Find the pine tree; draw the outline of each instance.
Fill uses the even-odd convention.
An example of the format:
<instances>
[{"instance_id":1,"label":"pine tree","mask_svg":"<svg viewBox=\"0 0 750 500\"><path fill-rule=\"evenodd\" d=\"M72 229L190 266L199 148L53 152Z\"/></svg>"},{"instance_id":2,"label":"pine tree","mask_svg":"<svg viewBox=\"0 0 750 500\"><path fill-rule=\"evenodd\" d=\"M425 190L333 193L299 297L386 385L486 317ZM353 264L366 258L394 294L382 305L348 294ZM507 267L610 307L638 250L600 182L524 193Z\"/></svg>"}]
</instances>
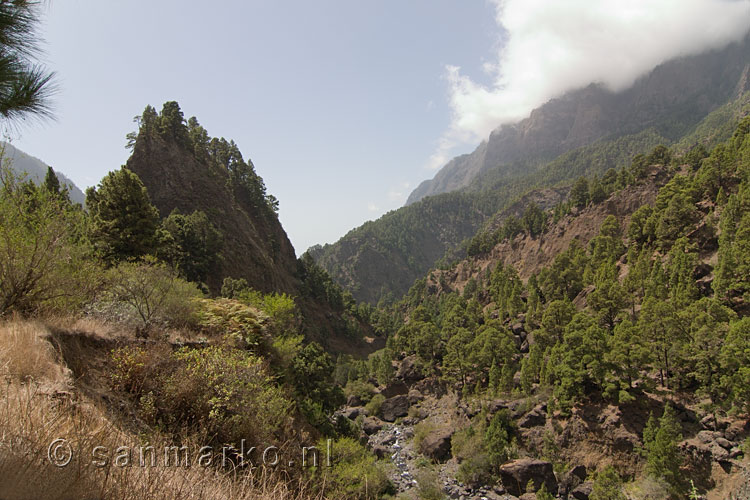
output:
<instances>
[{"instance_id":1,"label":"pine tree","mask_svg":"<svg viewBox=\"0 0 750 500\"><path fill-rule=\"evenodd\" d=\"M49 99L54 90L53 78L54 74L45 70L42 66L35 62L33 56L39 53L39 38L35 32L38 22L40 1L0 1L0 76L0 113L5 119L16 120L34 116L50 116Z\"/></svg>"},{"instance_id":2,"label":"pine tree","mask_svg":"<svg viewBox=\"0 0 750 500\"><path fill-rule=\"evenodd\" d=\"M584 208L588 203L590 199L588 182L585 177L579 177L574 184L569 195L569 197L573 205L578 208Z\"/></svg>"},{"instance_id":3,"label":"pine tree","mask_svg":"<svg viewBox=\"0 0 750 500\"><path fill-rule=\"evenodd\" d=\"M92 238L98 251L103 259L109 263L142 257L155 251L157 244L156 232L159 222L159 212L150 202L146 188L136 174L125 167L106 175L96 188L91 187L86 190L86 203L92 217Z\"/></svg>"},{"instance_id":4,"label":"pine tree","mask_svg":"<svg viewBox=\"0 0 750 500\"><path fill-rule=\"evenodd\" d=\"M48 192L58 195L61 193L61 188L59 180L57 176L52 168L48 166L47 172L44 181L44 185Z\"/></svg>"},{"instance_id":5,"label":"pine tree","mask_svg":"<svg viewBox=\"0 0 750 500\"><path fill-rule=\"evenodd\" d=\"M676 418L675 412L671 404L667 403L662 416L657 423L652 413L643 432L643 445L646 457L646 472L654 477L664 479L675 491L679 491L682 486L681 482L680 467L682 463L678 443L682 438L680 425Z\"/></svg>"}]
</instances>

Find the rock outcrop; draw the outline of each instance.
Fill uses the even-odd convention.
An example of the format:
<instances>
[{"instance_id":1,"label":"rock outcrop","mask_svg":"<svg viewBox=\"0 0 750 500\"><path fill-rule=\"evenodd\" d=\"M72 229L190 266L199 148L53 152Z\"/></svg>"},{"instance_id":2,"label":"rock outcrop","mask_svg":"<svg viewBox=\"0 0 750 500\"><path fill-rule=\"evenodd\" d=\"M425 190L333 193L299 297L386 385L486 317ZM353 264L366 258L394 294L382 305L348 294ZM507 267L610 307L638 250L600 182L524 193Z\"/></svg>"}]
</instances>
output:
<instances>
[{"instance_id":1,"label":"rock outcrop","mask_svg":"<svg viewBox=\"0 0 750 500\"><path fill-rule=\"evenodd\" d=\"M209 275L207 283L212 292L219 293L224 277L244 278L252 288L266 292L270 291L293 293L297 287L295 251L276 215L253 205L233 191L229 185L229 172L212 161L198 156L186 146L175 140L166 139L156 133L139 133L126 167L137 174L148 190L151 201L158 209L162 217L166 217L175 209L186 215L200 209L206 214L211 222L222 234L223 244L217 270Z\"/></svg>"},{"instance_id":2,"label":"rock outcrop","mask_svg":"<svg viewBox=\"0 0 750 500\"><path fill-rule=\"evenodd\" d=\"M532 480L535 492L544 484L548 492L555 494L557 491L557 481L555 477L552 464L550 462L529 458L522 458L505 464L500 467L499 474L503 485L510 494L519 496L525 493L527 484Z\"/></svg>"}]
</instances>

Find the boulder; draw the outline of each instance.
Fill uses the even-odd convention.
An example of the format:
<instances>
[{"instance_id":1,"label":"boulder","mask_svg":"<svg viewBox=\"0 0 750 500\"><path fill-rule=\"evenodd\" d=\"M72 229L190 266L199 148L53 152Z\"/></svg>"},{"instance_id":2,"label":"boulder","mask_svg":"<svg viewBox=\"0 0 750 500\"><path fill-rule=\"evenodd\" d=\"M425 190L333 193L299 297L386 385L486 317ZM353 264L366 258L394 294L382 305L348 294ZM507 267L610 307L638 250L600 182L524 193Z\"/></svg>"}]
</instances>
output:
<instances>
[{"instance_id":1,"label":"boulder","mask_svg":"<svg viewBox=\"0 0 750 500\"><path fill-rule=\"evenodd\" d=\"M593 490L593 482L586 482L573 489L570 493L570 498L577 500L588 500Z\"/></svg>"},{"instance_id":2,"label":"boulder","mask_svg":"<svg viewBox=\"0 0 750 500\"><path fill-rule=\"evenodd\" d=\"M373 446L372 451L375 456L379 459L383 459L389 455L389 451L388 448L382 445L378 444L378 445Z\"/></svg>"},{"instance_id":3,"label":"boulder","mask_svg":"<svg viewBox=\"0 0 750 500\"><path fill-rule=\"evenodd\" d=\"M581 480L581 481L585 481L587 477L587 469L585 465L579 465L574 467L569 471L569 475L574 476Z\"/></svg>"},{"instance_id":4,"label":"boulder","mask_svg":"<svg viewBox=\"0 0 750 500\"><path fill-rule=\"evenodd\" d=\"M750 420L738 420L733 422L729 425L725 431L724 436L731 441L740 441L744 439L750 432Z\"/></svg>"},{"instance_id":5,"label":"boulder","mask_svg":"<svg viewBox=\"0 0 750 500\"><path fill-rule=\"evenodd\" d=\"M407 396L410 404L414 405L420 402L425 399L424 398L425 396L419 391L415 389L410 389Z\"/></svg>"},{"instance_id":6,"label":"boulder","mask_svg":"<svg viewBox=\"0 0 750 500\"><path fill-rule=\"evenodd\" d=\"M554 473L552 464L550 462L529 458L524 458L515 460L500 467L499 473L503 485L511 495L518 496L526 492L526 485L532 480L536 492L544 483L548 492L550 492L554 495L557 491L557 482Z\"/></svg>"},{"instance_id":7,"label":"boulder","mask_svg":"<svg viewBox=\"0 0 750 500\"><path fill-rule=\"evenodd\" d=\"M407 395L398 395L387 399L381 404L380 411L380 415L382 419L388 422L394 422L397 418L407 416L410 405Z\"/></svg>"},{"instance_id":8,"label":"boulder","mask_svg":"<svg viewBox=\"0 0 750 500\"><path fill-rule=\"evenodd\" d=\"M424 378L422 371L417 364L417 359L415 355L410 355L402 360L396 373L396 378L403 380L405 382L415 382Z\"/></svg>"},{"instance_id":9,"label":"boulder","mask_svg":"<svg viewBox=\"0 0 750 500\"><path fill-rule=\"evenodd\" d=\"M362 422L362 429L365 434L369 436L376 433L381 430L383 426L383 422L378 419L379 418L373 417L365 417Z\"/></svg>"},{"instance_id":10,"label":"boulder","mask_svg":"<svg viewBox=\"0 0 750 500\"><path fill-rule=\"evenodd\" d=\"M527 338L526 340L524 340L520 347L520 352L525 354L529 352L529 343Z\"/></svg>"},{"instance_id":11,"label":"boulder","mask_svg":"<svg viewBox=\"0 0 750 500\"><path fill-rule=\"evenodd\" d=\"M585 465L579 465L574 467L565 474L562 477L558 485L558 492L564 497L586 480L587 472Z\"/></svg>"},{"instance_id":12,"label":"boulder","mask_svg":"<svg viewBox=\"0 0 750 500\"><path fill-rule=\"evenodd\" d=\"M438 462L446 462L451 456L451 447L452 431L445 429L444 429L431 432L421 440L419 448L420 453Z\"/></svg>"},{"instance_id":13,"label":"boulder","mask_svg":"<svg viewBox=\"0 0 750 500\"><path fill-rule=\"evenodd\" d=\"M391 398L395 396L408 394L409 390L408 386L404 382L400 381L395 381L388 384L385 388L380 391L380 394L387 398Z\"/></svg>"},{"instance_id":14,"label":"boulder","mask_svg":"<svg viewBox=\"0 0 750 500\"><path fill-rule=\"evenodd\" d=\"M360 397L356 395L352 395L347 398L347 400L346 405L350 407L356 407L363 406L363 403Z\"/></svg>"},{"instance_id":15,"label":"boulder","mask_svg":"<svg viewBox=\"0 0 750 500\"><path fill-rule=\"evenodd\" d=\"M509 408L510 402L506 400L493 400L489 405L489 413L492 415L503 409Z\"/></svg>"},{"instance_id":16,"label":"boulder","mask_svg":"<svg viewBox=\"0 0 750 500\"><path fill-rule=\"evenodd\" d=\"M518 422L518 426L521 428L529 428L541 426L545 425L546 421L546 411L543 409L545 405L539 405L524 415Z\"/></svg>"},{"instance_id":17,"label":"boulder","mask_svg":"<svg viewBox=\"0 0 750 500\"><path fill-rule=\"evenodd\" d=\"M341 413L344 417L349 419L351 420L355 420L359 415L363 414L362 410L363 409L358 407L352 408L347 407L342 410Z\"/></svg>"},{"instance_id":18,"label":"boulder","mask_svg":"<svg viewBox=\"0 0 750 500\"><path fill-rule=\"evenodd\" d=\"M725 438L721 437L717 437L715 441L718 445L725 449L730 450L733 446L733 445L730 441Z\"/></svg>"}]
</instances>

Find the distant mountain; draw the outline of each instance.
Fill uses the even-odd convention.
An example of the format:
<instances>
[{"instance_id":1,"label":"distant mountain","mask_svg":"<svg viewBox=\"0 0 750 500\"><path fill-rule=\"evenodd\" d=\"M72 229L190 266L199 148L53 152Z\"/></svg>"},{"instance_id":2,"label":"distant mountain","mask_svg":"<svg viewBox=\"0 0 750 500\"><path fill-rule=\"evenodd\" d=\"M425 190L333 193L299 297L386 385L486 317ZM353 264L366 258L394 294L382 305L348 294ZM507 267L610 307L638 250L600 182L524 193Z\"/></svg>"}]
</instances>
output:
<instances>
[{"instance_id":1,"label":"distant mountain","mask_svg":"<svg viewBox=\"0 0 750 500\"><path fill-rule=\"evenodd\" d=\"M352 230L335 243L309 249L314 259L359 300L376 302L383 297L400 298L414 280L422 276L444 256L461 257L459 245L483 227L495 212L509 208L531 190L570 185L578 176L602 176L608 169L628 166L636 154L649 151L659 144L684 148L703 140L708 145L727 139L750 100L750 38L711 53L676 59L660 65L625 92L614 93L594 84L548 102L518 124L500 127L472 153L455 158L432 179L423 183L413 192L405 206Z\"/></svg>"},{"instance_id":2,"label":"distant mountain","mask_svg":"<svg viewBox=\"0 0 750 500\"><path fill-rule=\"evenodd\" d=\"M661 64L625 91L616 93L594 84L552 100L532 111L529 117L515 124L500 126L471 153L454 158L439 171L433 179L422 182L409 196L407 205L431 195L463 189L480 189L486 186L474 181L494 170L493 178L508 177L539 168L561 154L603 139L613 139L651 128L670 141L678 140L710 112L735 96L747 86L750 72L750 35L741 43L734 43L723 49L695 56L678 58Z\"/></svg>"},{"instance_id":3,"label":"distant mountain","mask_svg":"<svg viewBox=\"0 0 750 500\"><path fill-rule=\"evenodd\" d=\"M12 145L6 142L0 142L0 148L5 148L5 155L12 160L10 167L17 172L28 174L31 179L37 184L43 182L47 172L48 165L42 161L16 148ZM70 197L73 202L83 205L85 202L85 194L66 176L53 168L62 185L67 185L70 190Z\"/></svg>"}]
</instances>

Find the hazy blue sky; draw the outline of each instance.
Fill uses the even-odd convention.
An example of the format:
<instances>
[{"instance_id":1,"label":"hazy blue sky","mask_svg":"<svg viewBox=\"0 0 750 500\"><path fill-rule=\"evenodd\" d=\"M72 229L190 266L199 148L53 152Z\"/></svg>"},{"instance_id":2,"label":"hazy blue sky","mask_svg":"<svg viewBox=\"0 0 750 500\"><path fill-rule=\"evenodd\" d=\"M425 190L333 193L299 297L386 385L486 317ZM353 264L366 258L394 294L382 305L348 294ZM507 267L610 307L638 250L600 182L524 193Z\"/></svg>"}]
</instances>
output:
<instances>
[{"instance_id":1,"label":"hazy blue sky","mask_svg":"<svg viewBox=\"0 0 750 500\"><path fill-rule=\"evenodd\" d=\"M402 204L415 184L435 174L425 166L441 134L449 126L448 83L443 77L445 64L459 64L480 78L483 54L490 55L495 38L494 7L483 1L448 0L392 1L294 1L196 2L156 0L99 1L53 0L47 8L42 34L46 41L46 63L57 72L60 91L55 100L56 122L24 126L13 144L69 175L81 188L97 183L105 173L126 162L125 135L135 127L132 119L149 103L160 109L163 101L178 100L186 117L195 115L211 135L234 139L265 181L270 192L280 199L280 218L299 254L314 243L332 242L352 228Z\"/></svg>"},{"instance_id":2,"label":"hazy blue sky","mask_svg":"<svg viewBox=\"0 0 750 500\"><path fill-rule=\"evenodd\" d=\"M41 34L46 40L46 64L57 72L60 91L54 102L56 122L24 126L14 134L14 145L70 176L82 188L97 183L105 173L126 162L125 135L136 128L132 120L148 103L158 108L167 100L178 100L186 117L195 115L211 135L234 139L280 202L280 218L299 254L313 244L334 241L350 229L402 205L410 191L453 156L473 149L495 126L522 118L534 107L554 96L595 81L619 90L663 60L725 45L750 29L750 0L399 0L235 1L197 2L181 0L51 0L46 8Z\"/></svg>"}]
</instances>

